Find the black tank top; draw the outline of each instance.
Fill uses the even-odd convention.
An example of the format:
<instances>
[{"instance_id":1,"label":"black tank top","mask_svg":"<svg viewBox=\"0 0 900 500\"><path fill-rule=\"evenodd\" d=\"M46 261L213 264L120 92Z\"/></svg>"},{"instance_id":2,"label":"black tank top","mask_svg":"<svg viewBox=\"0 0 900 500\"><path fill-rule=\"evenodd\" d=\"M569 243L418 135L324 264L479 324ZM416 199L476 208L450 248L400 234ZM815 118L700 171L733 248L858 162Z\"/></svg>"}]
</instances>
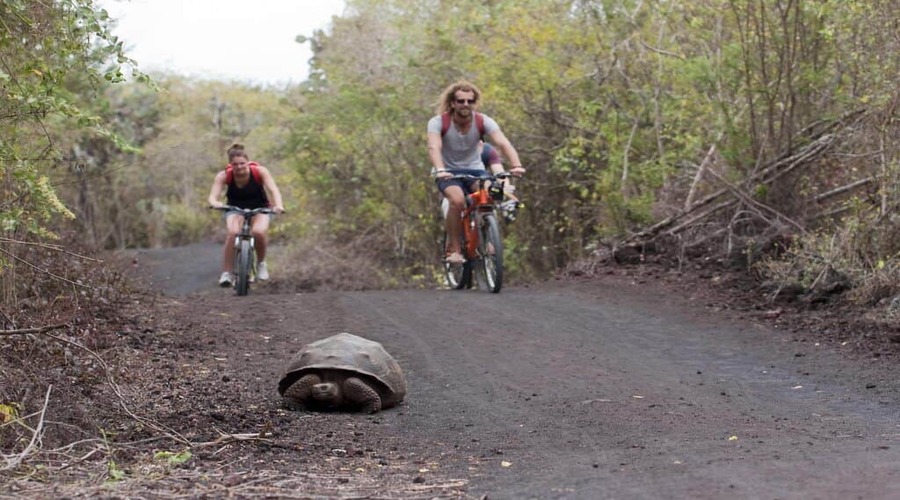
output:
<instances>
[{"instance_id":1,"label":"black tank top","mask_svg":"<svg viewBox=\"0 0 900 500\"><path fill-rule=\"evenodd\" d=\"M257 182L251 172L248 183L244 186L240 188L237 187L234 180L228 185L226 193L228 204L241 208L251 209L267 207L270 207L263 185Z\"/></svg>"}]
</instances>

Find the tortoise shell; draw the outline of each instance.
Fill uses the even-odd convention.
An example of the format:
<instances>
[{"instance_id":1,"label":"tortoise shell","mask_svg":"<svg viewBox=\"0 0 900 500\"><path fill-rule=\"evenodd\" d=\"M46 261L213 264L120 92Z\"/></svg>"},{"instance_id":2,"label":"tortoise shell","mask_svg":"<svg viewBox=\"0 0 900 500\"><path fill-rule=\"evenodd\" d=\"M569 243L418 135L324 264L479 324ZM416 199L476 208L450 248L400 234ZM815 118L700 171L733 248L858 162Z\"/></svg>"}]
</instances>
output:
<instances>
[{"instance_id":1,"label":"tortoise shell","mask_svg":"<svg viewBox=\"0 0 900 500\"><path fill-rule=\"evenodd\" d=\"M356 374L371 382L374 381L382 398L382 407L387 408L402 401L406 393L406 383L404 375L399 365L380 343L348 333L342 333L316 341L307 345L293 357L278 385L279 394L283 395L290 386L308 372L320 372L330 370L338 370Z\"/></svg>"}]
</instances>

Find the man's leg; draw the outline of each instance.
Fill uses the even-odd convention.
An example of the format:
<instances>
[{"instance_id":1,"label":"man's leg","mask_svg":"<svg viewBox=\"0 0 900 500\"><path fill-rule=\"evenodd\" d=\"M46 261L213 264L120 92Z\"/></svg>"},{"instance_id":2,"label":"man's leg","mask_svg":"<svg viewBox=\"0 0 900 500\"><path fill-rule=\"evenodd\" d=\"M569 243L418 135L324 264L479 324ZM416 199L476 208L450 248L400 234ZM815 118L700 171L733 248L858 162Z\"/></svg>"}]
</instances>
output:
<instances>
[{"instance_id":1,"label":"man's leg","mask_svg":"<svg viewBox=\"0 0 900 500\"><path fill-rule=\"evenodd\" d=\"M447 248L445 249L448 254L461 253L460 229L461 219L461 214L465 207L465 195L461 187L455 185L451 185L446 188L443 193L449 204L448 212L445 221L445 226L447 237Z\"/></svg>"}]
</instances>

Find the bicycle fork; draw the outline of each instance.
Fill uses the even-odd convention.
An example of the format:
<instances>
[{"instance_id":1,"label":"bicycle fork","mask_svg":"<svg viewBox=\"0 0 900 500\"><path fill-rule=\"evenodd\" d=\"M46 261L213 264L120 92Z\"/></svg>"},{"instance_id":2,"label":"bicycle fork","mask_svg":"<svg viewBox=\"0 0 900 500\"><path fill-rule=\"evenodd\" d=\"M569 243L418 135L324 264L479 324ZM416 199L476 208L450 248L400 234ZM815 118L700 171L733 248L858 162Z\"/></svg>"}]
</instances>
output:
<instances>
[{"instance_id":1,"label":"bicycle fork","mask_svg":"<svg viewBox=\"0 0 900 500\"><path fill-rule=\"evenodd\" d=\"M235 253L239 252L242 239L248 238L251 250L255 252L255 239L251 232L251 227L248 219L246 217L242 223L242 228L240 233L235 236L234 245ZM236 272L236 269L233 269L233 272Z\"/></svg>"},{"instance_id":2,"label":"bicycle fork","mask_svg":"<svg viewBox=\"0 0 900 500\"><path fill-rule=\"evenodd\" d=\"M242 235L238 235L235 237L234 244L235 248L240 248L240 243L242 239ZM249 237L250 246L255 249L255 240L253 236Z\"/></svg>"},{"instance_id":3,"label":"bicycle fork","mask_svg":"<svg viewBox=\"0 0 900 500\"><path fill-rule=\"evenodd\" d=\"M471 212L468 212L462 221L463 227L463 233L465 249L465 254L468 259L475 259L478 240L478 227L475 215Z\"/></svg>"},{"instance_id":4,"label":"bicycle fork","mask_svg":"<svg viewBox=\"0 0 900 500\"><path fill-rule=\"evenodd\" d=\"M463 214L463 233L465 241L465 246L466 254L469 259L474 259L478 257L477 250L480 238L481 218L481 213L487 211L492 211L493 207L491 198L486 190L479 190L467 196L467 209Z\"/></svg>"},{"instance_id":5,"label":"bicycle fork","mask_svg":"<svg viewBox=\"0 0 900 500\"><path fill-rule=\"evenodd\" d=\"M232 269L232 275L239 273L239 265L241 249L241 241L248 240L250 249L251 256L255 256L255 239L252 235L246 236L240 234L235 237L234 244L234 253ZM251 258L250 269L248 270L250 274L255 274L255 258ZM249 275L247 279L251 279Z\"/></svg>"}]
</instances>

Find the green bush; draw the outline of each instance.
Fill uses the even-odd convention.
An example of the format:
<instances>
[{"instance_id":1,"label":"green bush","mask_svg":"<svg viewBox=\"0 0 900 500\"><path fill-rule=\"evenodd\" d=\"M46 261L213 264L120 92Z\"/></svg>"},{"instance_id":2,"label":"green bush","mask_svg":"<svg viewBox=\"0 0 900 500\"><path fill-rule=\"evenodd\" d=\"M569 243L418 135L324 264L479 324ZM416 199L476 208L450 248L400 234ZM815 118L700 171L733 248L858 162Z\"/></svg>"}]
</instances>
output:
<instances>
[{"instance_id":1,"label":"green bush","mask_svg":"<svg viewBox=\"0 0 900 500\"><path fill-rule=\"evenodd\" d=\"M206 212L180 203L164 206L164 239L163 244L167 246L178 246L200 241L204 235L208 233L209 227L209 218Z\"/></svg>"}]
</instances>

